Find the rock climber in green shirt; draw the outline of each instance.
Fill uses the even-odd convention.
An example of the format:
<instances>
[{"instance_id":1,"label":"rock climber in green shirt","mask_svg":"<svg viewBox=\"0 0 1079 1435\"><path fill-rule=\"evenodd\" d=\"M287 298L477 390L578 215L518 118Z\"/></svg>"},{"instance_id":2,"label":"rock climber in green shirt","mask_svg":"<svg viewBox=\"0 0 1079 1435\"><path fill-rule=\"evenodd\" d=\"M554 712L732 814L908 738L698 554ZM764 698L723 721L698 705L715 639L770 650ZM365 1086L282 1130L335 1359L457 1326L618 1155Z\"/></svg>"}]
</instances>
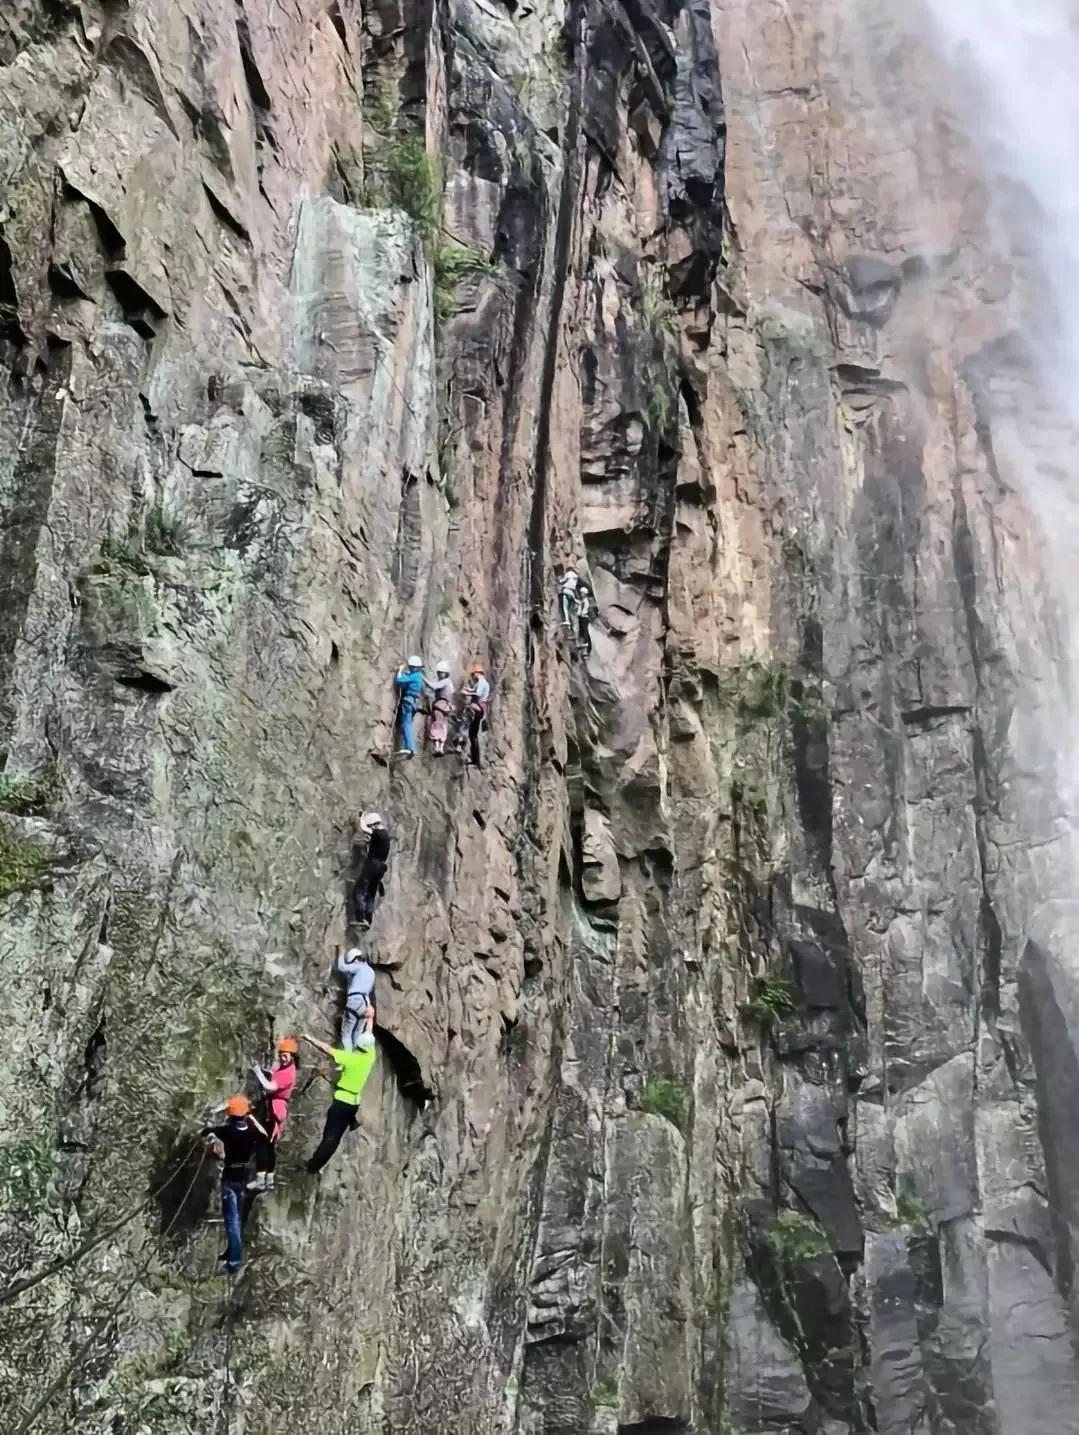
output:
<instances>
[{"instance_id":1,"label":"rock climber in green shirt","mask_svg":"<svg viewBox=\"0 0 1079 1435\"><path fill-rule=\"evenodd\" d=\"M340 1047L332 1047L305 1033L303 1039L334 1061L338 1070L332 1101L327 1113L322 1137L318 1146L306 1164L307 1173L318 1173L333 1156L346 1132L355 1127L360 1098L376 1059L375 1041L370 1029L373 1021L373 1009L369 1007L364 1031L356 1040L356 1048L351 1050Z\"/></svg>"}]
</instances>

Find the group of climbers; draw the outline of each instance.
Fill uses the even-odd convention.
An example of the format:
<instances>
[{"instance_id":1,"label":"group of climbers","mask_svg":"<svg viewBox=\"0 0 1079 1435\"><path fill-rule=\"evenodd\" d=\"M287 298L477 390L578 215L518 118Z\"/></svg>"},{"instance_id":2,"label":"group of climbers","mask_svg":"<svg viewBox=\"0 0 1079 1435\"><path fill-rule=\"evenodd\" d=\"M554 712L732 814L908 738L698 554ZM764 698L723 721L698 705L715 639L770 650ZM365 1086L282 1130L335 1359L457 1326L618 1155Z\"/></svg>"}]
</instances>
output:
<instances>
[{"instance_id":1,"label":"group of climbers","mask_svg":"<svg viewBox=\"0 0 1079 1435\"><path fill-rule=\"evenodd\" d=\"M226 1243L220 1257L230 1275L240 1272L243 1262L243 1230L255 1195L274 1188L278 1144L285 1125L299 1069L298 1042L294 1036L285 1036L277 1043L277 1061L269 1074L258 1064L251 1069L263 1092L260 1114L256 1116L247 1095L236 1094L227 1099L224 1123L202 1128L212 1153L221 1161L221 1201ZM337 1070L321 1140L304 1167L310 1175L318 1173L331 1158L347 1130L355 1126L359 1100L376 1058L373 1033L374 1009L368 1000L373 984L374 972L355 949L336 962L348 982L341 1046L335 1048L304 1032L303 1039L332 1060Z\"/></svg>"},{"instance_id":2,"label":"group of climbers","mask_svg":"<svg viewBox=\"0 0 1079 1435\"><path fill-rule=\"evenodd\" d=\"M222 1160L221 1199L227 1241L220 1257L232 1275L241 1269L243 1257L242 1234L255 1195L274 1188L277 1148L287 1117L299 1070L299 1047L296 1037L289 1035L277 1042L277 1060L269 1073L256 1063L250 1071L262 1092L257 1116L246 1094L232 1095L226 1104L226 1122L201 1131L214 1154ZM355 1127L360 1097L375 1062L374 1021L374 971L360 947L352 946L344 952L337 946L331 960L331 972L343 981L344 999L339 1046L331 1046L306 1033L302 1039L331 1059L337 1071L321 1139L304 1168L315 1175L328 1163L347 1131ZM369 927L391 854L391 836L381 814L370 810L360 817L357 830L368 839L350 897L355 926Z\"/></svg>"},{"instance_id":3,"label":"group of climbers","mask_svg":"<svg viewBox=\"0 0 1079 1435\"><path fill-rule=\"evenodd\" d=\"M257 1063L251 1072L262 1093L257 1117L246 1095L232 1095L226 1104L226 1122L203 1128L202 1134L222 1163L221 1199L227 1243L221 1257L230 1273L239 1272L243 1261L243 1227L255 1194L273 1189L278 1148L299 1072L299 1048L296 1036L284 1036L278 1041L275 1065L268 1073ZM361 948L354 946L335 950L331 969L345 984L340 1044L334 1047L305 1032L302 1039L334 1063L333 1092L319 1143L304 1167L310 1175L320 1172L335 1153L345 1134L356 1126L360 1098L377 1057L373 1032L375 972ZM489 709L491 689L483 664L473 663L458 703L449 664L438 662L433 680L425 675L422 657L413 656L396 671L398 757L414 757L413 721L426 695L430 694L427 741L435 757L447 750L463 754L467 745L470 764L480 767L480 737ZM357 829L368 840L351 894L350 915L356 927L369 928L388 865L392 841L382 815L373 811L362 814ZM586 658L591 652L590 624L596 608L592 590L571 559L559 573L558 601L562 627L574 633L577 653Z\"/></svg>"},{"instance_id":4,"label":"group of climbers","mask_svg":"<svg viewBox=\"0 0 1079 1435\"><path fill-rule=\"evenodd\" d=\"M491 689L483 663L472 663L459 705L455 704L455 689L449 665L444 662L437 663L433 680L425 675L423 658L414 654L395 672L394 683L398 693L397 726L399 758L411 759L415 754L413 721L426 694L431 694L427 739L435 756L441 756L449 745L450 752L464 755L467 746L469 763L478 768L481 764L480 737L487 716Z\"/></svg>"}]
</instances>

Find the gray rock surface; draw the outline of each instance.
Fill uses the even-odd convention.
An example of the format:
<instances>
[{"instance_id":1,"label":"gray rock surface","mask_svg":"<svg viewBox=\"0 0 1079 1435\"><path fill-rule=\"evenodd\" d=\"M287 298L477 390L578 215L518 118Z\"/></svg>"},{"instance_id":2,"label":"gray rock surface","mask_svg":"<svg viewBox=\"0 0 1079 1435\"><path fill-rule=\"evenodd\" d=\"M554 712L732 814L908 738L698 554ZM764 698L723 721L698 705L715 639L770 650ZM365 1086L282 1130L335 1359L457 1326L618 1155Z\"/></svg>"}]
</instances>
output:
<instances>
[{"instance_id":1,"label":"gray rock surface","mask_svg":"<svg viewBox=\"0 0 1079 1435\"><path fill-rule=\"evenodd\" d=\"M0 1400L12 1432L264 1433L288 1424L353 1435L1044 1435L1079 1431L1074 1288L1079 1179L1079 994L1059 753L1060 641L1042 544L1009 455L1060 456L1062 427L1021 349L1028 282L994 251L980 185L909 7L798 0L511 6L476 0L412 11L379 2L8 0L0 28L0 1001L8 1047L0 1081ZM254 1207L242 1280L218 1276L215 1174L192 1135L284 1030L335 1031L328 951L343 939L357 815L370 806L389 816L395 850L369 940L377 975L379 1059L354 1132L318 1182L301 1169L320 1131L327 1090L306 1061L282 1150L279 1187ZM428 754L394 765L392 670L409 652L486 665L495 689L481 770ZM592 580L598 605L592 656L578 661L555 621L553 566L573 557Z\"/></svg>"}]
</instances>

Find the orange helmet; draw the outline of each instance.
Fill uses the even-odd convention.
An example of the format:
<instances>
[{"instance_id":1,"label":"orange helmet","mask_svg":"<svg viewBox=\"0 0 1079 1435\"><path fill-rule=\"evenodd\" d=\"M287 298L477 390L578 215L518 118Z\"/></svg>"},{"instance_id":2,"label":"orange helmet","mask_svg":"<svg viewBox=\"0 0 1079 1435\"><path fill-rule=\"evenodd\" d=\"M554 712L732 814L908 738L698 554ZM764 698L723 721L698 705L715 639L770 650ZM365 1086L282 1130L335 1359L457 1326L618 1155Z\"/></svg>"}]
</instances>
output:
<instances>
[{"instance_id":1,"label":"orange helmet","mask_svg":"<svg viewBox=\"0 0 1079 1435\"><path fill-rule=\"evenodd\" d=\"M289 1035L281 1037L277 1044L277 1052L294 1055L298 1052L298 1043L296 1037Z\"/></svg>"},{"instance_id":2,"label":"orange helmet","mask_svg":"<svg viewBox=\"0 0 1079 1435\"><path fill-rule=\"evenodd\" d=\"M480 674L485 674L485 668L483 664L475 661L470 667L469 671L472 676Z\"/></svg>"},{"instance_id":3,"label":"orange helmet","mask_svg":"<svg viewBox=\"0 0 1079 1435\"><path fill-rule=\"evenodd\" d=\"M237 1094L230 1097L226 1104L227 1114L231 1117L243 1117L250 1113L250 1103L247 1097L241 1094Z\"/></svg>"}]
</instances>

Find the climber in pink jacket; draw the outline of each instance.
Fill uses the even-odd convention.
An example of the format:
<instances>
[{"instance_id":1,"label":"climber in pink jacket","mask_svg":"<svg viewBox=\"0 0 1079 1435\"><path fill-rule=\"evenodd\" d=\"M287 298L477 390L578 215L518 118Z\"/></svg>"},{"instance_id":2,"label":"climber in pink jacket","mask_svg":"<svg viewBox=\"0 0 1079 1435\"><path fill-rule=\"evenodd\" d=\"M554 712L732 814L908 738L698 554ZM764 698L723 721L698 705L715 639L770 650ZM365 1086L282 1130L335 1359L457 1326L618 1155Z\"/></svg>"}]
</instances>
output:
<instances>
[{"instance_id":1,"label":"climber in pink jacket","mask_svg":"<svg viewBox=\"0 0 1079 1435\"><path fill-rule=\"evenodd\" d=\"M293 1036L283 1036L277 1044L278 1059L272 1070L268 1074L258 1063L251 1069L263 1092L263 1119L264 1135L259 1141L256 1152L256 1174L247 1187L252 1191L264 1191L273 1189L275 1178L277 1147L287 1116L299 1069L297 1039Z\"/></svg>"},{"instance_id":2,"label":"climber in pink jacket","mask_svg":"<svg viewBox=\"0 0 1079 1435\"><path fill-rule=\"evenodd\" d=\"M434 680L426 679L426 685L432 692L431 713L427 729L427 739L434 755L442 755L448 735L450 717L453 711L453 702L455 690L448 663L440 662L436 668L436 676Z\"/></svg>"}]
</instances>

